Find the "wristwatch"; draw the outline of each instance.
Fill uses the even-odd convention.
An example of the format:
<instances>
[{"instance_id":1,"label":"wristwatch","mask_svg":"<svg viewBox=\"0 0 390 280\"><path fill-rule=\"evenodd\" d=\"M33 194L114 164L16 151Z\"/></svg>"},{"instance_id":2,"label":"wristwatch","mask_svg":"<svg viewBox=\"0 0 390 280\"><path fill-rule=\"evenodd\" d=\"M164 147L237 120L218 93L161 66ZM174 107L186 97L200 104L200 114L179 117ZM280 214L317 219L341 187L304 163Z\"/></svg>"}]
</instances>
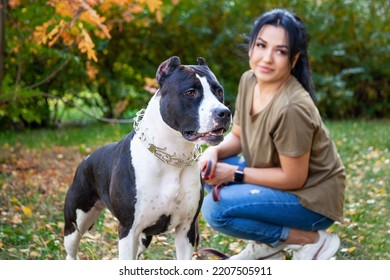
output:
<instances>
[{"instance_id":1,"label":"wristwatch","mask_svg":"<svg viewBox=\"0 0 390 280\"><path fill-rule=\"evenodd\" d=\"M246 168L242 166L238 166L238 169L235 171L234 176L234 182L240 183L244 182L244 168Z\"/></svg>"}]
</instances>

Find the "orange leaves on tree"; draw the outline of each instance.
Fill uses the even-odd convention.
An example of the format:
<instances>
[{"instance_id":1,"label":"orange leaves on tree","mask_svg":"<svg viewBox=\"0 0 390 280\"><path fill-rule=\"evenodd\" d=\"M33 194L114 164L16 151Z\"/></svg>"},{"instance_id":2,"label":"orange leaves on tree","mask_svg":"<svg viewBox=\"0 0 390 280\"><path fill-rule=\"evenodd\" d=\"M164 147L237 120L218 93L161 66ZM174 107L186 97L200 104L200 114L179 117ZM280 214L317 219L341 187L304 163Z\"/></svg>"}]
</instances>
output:
<instances>
[{"instance_id":1,"label":"orange leaves on tree","mask_svg":"<svg viewBox=\"0 0 390 280\"><path fill-rule=\"evenodd\" d=\"M11 9L21 5L21 0L9 0L8 3L8 4Z\"/></svg>"},{"instance_id":2,"label":"orange leaves on tree","mask_svg":"<svg viewBox=\"0 0 390 280\"><path fill-rule=\"evenodd\" d=\"M36 27L33 35L35 40L38 44L47 44L47 43L50 39L49 37L48 30L49 26L52 25L53 21L51 20L50 20L41 25ZM49 33L53 33L51 32L49 32Z\"/></svg>"},{"instance_id":3,"label":"orange leaves on tree","mask_svg":"<svg viewBox=\"0 0 390 280\"><path fill-rule=\"evenodd\" d=\"M124 22L128 22L134 20L133 15L141 13L146 9L155 14L157 22L162 22L161 7L164 1L160 0L107 0L103 1L97 0L48 0L47 5L52 6L57 17L53 17L41 25L36 27L34 33L34 40L39 44L46 44L50 47L57 43L60 39L66 46L72 46L76 44L81 53L85 53L88 59L97 62L98 59L95 48L94 38L107 39L111 39L110 30L116 25L120 25Z\"/></svg>"},{"instance_id":4,"label":"orange leaves on tree","mask_svg":"<svg viewBox=\"0 0 390 280\"><path fill-rule=\"evenodd\" d=\"M149 78L147 77L143 79L145 84L144 89L150 93L154 95L158 88L158 84L156 79L154 78Z\"/></svg>"},{"instance_id":5,"label":"orange leaves on tree","mask_svg":"<svg viewBox=\"0 0 390 280\"><path fill-rule=\"evenodd\" d=\"M89 5L84 1L80 1L81 3L81 7L83 11L80 15L80 20L89 24L93 26L97 26L102 33L108 38L112 38L109 32L109 28L104 24L105 18L101 16Z\"/></svg>"},{"instance_id":6,"label":"orange leaves on tree","mask_svg":"<svg viewBox=\"0 0 390 280\"><path fill-rule=\"evenodd\" d=\"M79 50L83 53L86 53L89 60L92 59L96 62L97 62L96 52L94 48L95 48L95 45L92 40L88 32L84 29L82 29L82 35L78 44L78 45Z\"/></svg>"},{"instance_id":7,"label":"orange leaves on tree","mask_svg":"<svg viewBox=\"0 0 390 280\"><path fill-rule=\"evenodd\" d=\"M151 12L153 13L157 11L160 7L162 5L162 1L160 0L144 0L148 6Z\"/></svg>"},{"instance_id":8,"label":"orange leaves on tree","mask_svg":"<svg viewBox=\"0 0 390 280\"><path fill-rule=\"evenodd\" d=\"M91 80L94 80L95 79L98 72L98 70L89 60L86 64L86 72L88 76Z\"/></svg>"}]
</instances>

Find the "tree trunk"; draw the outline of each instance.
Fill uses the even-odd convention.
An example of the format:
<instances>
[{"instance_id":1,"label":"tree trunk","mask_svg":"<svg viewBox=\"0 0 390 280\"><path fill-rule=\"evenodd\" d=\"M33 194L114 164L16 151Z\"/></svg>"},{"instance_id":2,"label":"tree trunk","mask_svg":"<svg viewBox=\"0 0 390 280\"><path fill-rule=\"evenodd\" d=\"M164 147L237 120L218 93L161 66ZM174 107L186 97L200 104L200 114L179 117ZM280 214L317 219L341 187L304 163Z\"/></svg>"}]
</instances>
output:
<instances>
[{"instance_id":1,"label":"tree trunk","mask_svg":"<svg viewBox=\"0 0 390 280\"><path fill-rule=\"evenodd\" d=\"M0 0L0 95L2 92L2 84L4 76L4 68L5 50L5 20L6 12L5 14L6 4L6 0Z\"/></svg>"}]
</instances>

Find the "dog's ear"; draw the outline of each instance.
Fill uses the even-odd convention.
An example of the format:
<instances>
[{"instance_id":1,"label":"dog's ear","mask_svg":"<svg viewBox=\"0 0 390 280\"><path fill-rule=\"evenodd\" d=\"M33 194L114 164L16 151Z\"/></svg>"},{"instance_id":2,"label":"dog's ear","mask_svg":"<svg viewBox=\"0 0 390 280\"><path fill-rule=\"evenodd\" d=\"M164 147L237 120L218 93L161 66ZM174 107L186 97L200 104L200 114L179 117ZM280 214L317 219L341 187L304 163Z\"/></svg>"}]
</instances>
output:
<instances>
[{"instance_id":1,"label":"dog's ear","mask_svg":"<svg viewBox=\"0 0 390 280\"><path fill-rule=\"evenodd\" d=\"M207 66L205 59L202 57L198 57L197 60L199 66Z\"/></svg>"},{"instance_id":2,"label":"dog's ear","mask_svg":"<svg viewBox=\"0 0 390 280\"><path fill-rule=\"evenodd\" d=\"M181 65L180 58L176 56L173 56L160 64L160 66L159 66L156 74L156 78L160 86L161 86L161 82L165 80L166 78L172 74L175 69Z\"/></svg>"}]
</instances>

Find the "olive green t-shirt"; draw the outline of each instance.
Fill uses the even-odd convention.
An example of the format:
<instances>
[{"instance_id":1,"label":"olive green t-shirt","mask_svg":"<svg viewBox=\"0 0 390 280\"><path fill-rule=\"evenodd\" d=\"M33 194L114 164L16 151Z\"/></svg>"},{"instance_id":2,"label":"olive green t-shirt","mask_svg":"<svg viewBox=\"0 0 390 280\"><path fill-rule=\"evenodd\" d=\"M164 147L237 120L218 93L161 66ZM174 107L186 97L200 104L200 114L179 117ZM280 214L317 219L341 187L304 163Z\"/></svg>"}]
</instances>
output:
<instances>
[{"instance_id":1,"label":"olive green t-shirt","mask_svg":"<svg viewBox=\"0 0 390 280\"><path fill-rule=\"evenodd\" d=\"M268 105L261 112L251 116L252 99L257 81L253 71L249 70L242 75L239 86L234 115L234 123L241 127L241 142L243 155L249 167L263 168L280 166L279 155L290 157L298 157L310 151L309 169L308 178L301 190L289 191L298 196L303 206L336 221L342 221L344 204L345 178L343 165L337 152L336 147L330 137L328 131L323 123L317 108L308 93L296 79L293 75L286 84L277 93Z\"/></svg>"}]
</instances>

